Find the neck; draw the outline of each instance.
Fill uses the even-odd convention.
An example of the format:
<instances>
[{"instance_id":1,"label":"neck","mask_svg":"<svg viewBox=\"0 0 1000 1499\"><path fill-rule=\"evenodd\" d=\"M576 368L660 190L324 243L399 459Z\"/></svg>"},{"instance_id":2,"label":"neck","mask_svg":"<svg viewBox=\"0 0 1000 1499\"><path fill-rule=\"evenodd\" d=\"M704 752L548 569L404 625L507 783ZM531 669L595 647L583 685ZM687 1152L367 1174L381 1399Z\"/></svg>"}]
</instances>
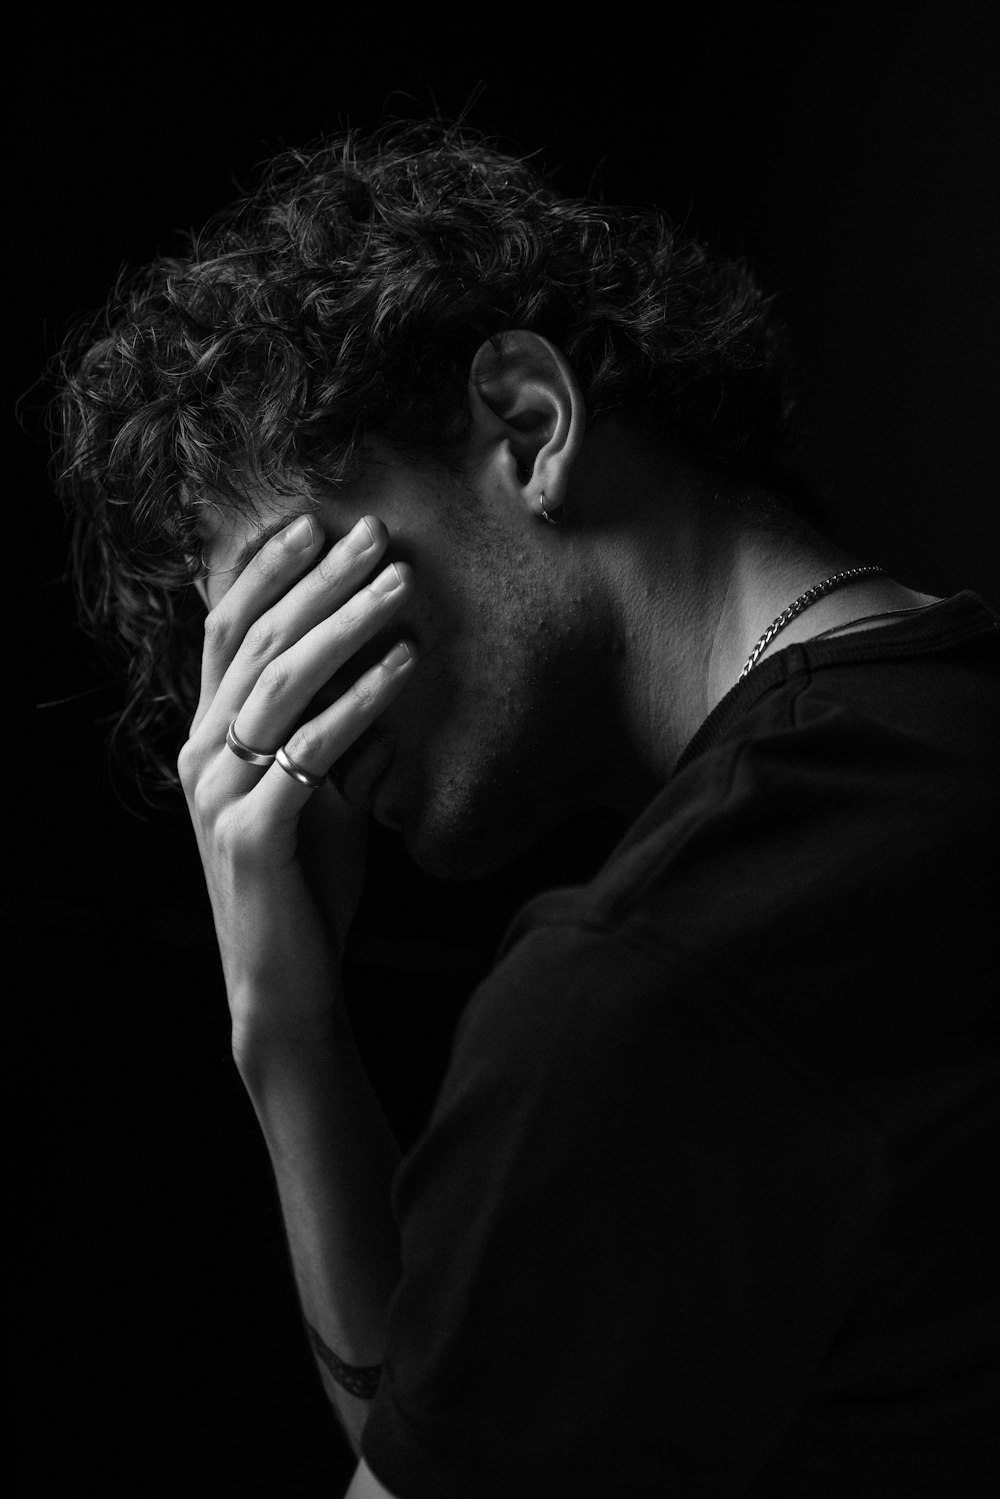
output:
<instances>
[{"instance_id":1,"label":"neck","mask_svg":"<svg viewBox=\"0 0 1000 1499\"><path fill-rule=\"evenodd\" d=\"M788 524L765 527L751 523L734 524L719 549L714 588L709 586L711 646L699 686L706 715L737 682L758 641L779 616L809 590L830 577L865 565L865 560L791 520ZM757 665L773 653L860 614L876 596L884 578L868 575L849 582L812 602L777 632L756 658Z\"/></svg>"},{"instance_id":2,"label":"neck","mask_svg":"<svg viewBox=\"0 0 1000 1499\"><path fill-rule=\"evenodd\" d=\"M680 483L674 472L666 498L661 490L650 504L630 506L629 520L616 537L614 590L619 618L621 698L633 763L620 782L635 788L637 805L647 796L649 785L663 785L679 755L703 721L738 680L752 649L771 623L804 592L827 577L868 562L768 506L774 517L765 521L746 491L706 483L703 473ZM781 630L758 659L758 663L786 647L875 612L917 606L932 600L882 576L867 576L851 582L812 603Z\"/></svg>"}]
</instances>

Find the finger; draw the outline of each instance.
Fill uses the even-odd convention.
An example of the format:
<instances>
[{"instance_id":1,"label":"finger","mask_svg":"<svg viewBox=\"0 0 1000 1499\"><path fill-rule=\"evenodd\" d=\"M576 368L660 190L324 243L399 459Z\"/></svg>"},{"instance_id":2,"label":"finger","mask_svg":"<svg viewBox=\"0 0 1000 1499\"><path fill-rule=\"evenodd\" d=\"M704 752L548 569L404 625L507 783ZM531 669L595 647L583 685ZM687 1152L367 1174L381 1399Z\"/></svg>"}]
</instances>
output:
<instances>
[{"instance_id":1,"label":"finger","mask_svg":"<svg viewBox=\"0 0 1000 1499\"><path fill-rule=\"evenodd\" d=\"M214 697L218 685L236 653L251 623L288 588L304 567L314 560L322 538L321 528L308 516L300 516L259 550L214 607L210 608L205 620L199 701L192 726L193 733Z\"/></svg>"},{"instance_id":2,"label":"finger","mask_svg":"<svg viewBox=\"0 0 1000 1499\"><path fill-rule=\"evenodd\" d=\"M391 627L392 618L406 600L412 582L407 564L392 564L334 613L266 666L244 702L245 687L238 672L228 672L202 725L201 741L225 734L225 747L213 773L213 784L226 788L225 795L244 794L258 782L324 685L332 696L337 684L330 681L363 648Z\"/></svg>"},{"instance_id":3,"label":"finger","mask_svg":"<svg viewBox=\"0 0 1000 1499\"><path fill-rule=\"evenodd\" d=\"M259 550L206 619L201 696L194 726L198 725L211 704L225 676L237 666L248 688L267 662L352 593L375 564L389 539L383 524L375 518L364 518L314 565L323 532L311 516L301 516ZM302 569L311 569L301 578Z\"/></svg>"},{"instance_id":4,"label":"finger","mask_svg":"<svg viewBox=\"0 0 1000 1499\"><path fill-rule=\"evenodd\" d=\"M315 779L323 780L343 753L390 704L406 684L416 664L416 647L409 641L399 641L376 665L365 672L336 702L295 731L284 748L293 765ZM298 817L315 789L297 780L276 762L249 795L256 813L266 820L281 821Z\"/></svg>"},{"instance_id":5,"label":"finger","mask_svg":"<svg viewBox=\"0 0 1000 1499\"><path fill-rule=\"evenodd\" d=\"M274 749L285 742L319 691L370 642L391 629L391 622L411 592L411 575L407 564L391 564L329 617L321 621L261 671L248 694L238 672L228 673L219 692L215 711L226 717L231 711L238 716L237 734L252 745Z\"/></svg>"},{"instance_id":6,"label":"finger","mask_svg":"<svg viewBox=\"0 0 1000 1499\"><path fill-rule=\"evenodd\" d=\"M225 745L230 754L223 756L227 789L230 793L234 784L243 792L260 779L263 773L274 761L274 752L246 742L240 735L234 717L229 723L226 731Z\"/></svg>"},{"instance_id":7,"label":"finger","mask_svg":"<svg viewBox=\"0 0 1000 1499\"><path fill-rule=\"evenodd\" d=\"M311 629L330 616L359 590L383 551L389 536L380 522L363 520L341 540L270 609L251 624L220 685L227 703L241 703L265 669Z\"/></svg>"}]
</instances>

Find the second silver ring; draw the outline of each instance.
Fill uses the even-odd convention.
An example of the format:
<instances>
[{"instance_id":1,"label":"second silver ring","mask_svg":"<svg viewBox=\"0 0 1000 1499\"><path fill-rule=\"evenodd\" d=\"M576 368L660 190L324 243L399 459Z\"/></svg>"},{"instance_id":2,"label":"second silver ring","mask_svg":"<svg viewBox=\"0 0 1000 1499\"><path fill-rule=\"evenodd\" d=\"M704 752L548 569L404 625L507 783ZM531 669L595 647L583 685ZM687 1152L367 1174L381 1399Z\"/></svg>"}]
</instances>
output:
<instances>
[{"instance_id":1,"label":"second silver ring","mask_svg":"<svg viewBox=\"0 0 1000 1499\"><path fill-rule=\"evenodd\" d=\"M277 750L274 758L279 766L284 771L293 779L312 790L316 790L323 786L325 780L325 776L318 776L306 770L291 760L283 746Z\"/></svg>"}]
</instances>

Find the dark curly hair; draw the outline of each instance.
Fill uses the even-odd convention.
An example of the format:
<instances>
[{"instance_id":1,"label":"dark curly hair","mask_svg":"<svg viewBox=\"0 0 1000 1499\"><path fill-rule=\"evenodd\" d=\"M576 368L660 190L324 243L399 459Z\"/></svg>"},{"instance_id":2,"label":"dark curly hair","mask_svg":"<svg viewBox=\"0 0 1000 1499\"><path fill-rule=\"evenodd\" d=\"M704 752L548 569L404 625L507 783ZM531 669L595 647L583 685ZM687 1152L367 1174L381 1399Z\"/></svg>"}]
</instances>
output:
<instances>
[{"instance_id":1,"label":"dark curly hair","mask_svg":"<svg viewBox=\"0 0 1000 1499\"><path fill-rule=\"evenodd\" d=\"M190 583L199 566L198 511L207 501L239 508L247 503L237 476L249 474L283 492L302 481L321 490L359 471L366 436L376 434L417 461L446 462L459 451L468 418L466 393L469 364L480 343L518 326L538 331L562 348L578 375L591 422L616 414L766 484L795 438L784 332L745 265L712 256L697 239L680 235L654 210L621 209L560 196L530 165L496 149L463 127L425 124L389 127L370 136L352 132L272 161L258 186L185 242L185 255L164 256L119 281L105 310L73 331L57 360L55 479L74 516L74 571L85 622L92 633L125 649L128 692L118 729L167 782L173 779L177 741L196 696L201 611Z\"/></svg>"}]
</instances>

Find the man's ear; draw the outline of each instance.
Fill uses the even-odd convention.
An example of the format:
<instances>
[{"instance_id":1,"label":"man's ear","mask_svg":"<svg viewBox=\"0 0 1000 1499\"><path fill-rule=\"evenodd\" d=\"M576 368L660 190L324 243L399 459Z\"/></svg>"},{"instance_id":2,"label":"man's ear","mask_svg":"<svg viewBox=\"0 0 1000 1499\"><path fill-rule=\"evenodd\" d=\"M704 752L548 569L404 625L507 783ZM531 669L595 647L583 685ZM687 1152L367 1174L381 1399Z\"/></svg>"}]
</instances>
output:
<instances>
[{"instance_id":1,"label":"man's ear","mask_svg":"<svg viewBox=\"0 0 1000 1499\"><path fill-rule=\"evenodd\" d=\"M536 516L545 510L557 512L564 506L571 467L582 443L586 425L585 404L577 379L565 356L548 340L533 332L515 329L484 343L476 353L470 372L469 397L473 423L469 458L507 493L529 507Z\"/></svg>"}]
</instances>

